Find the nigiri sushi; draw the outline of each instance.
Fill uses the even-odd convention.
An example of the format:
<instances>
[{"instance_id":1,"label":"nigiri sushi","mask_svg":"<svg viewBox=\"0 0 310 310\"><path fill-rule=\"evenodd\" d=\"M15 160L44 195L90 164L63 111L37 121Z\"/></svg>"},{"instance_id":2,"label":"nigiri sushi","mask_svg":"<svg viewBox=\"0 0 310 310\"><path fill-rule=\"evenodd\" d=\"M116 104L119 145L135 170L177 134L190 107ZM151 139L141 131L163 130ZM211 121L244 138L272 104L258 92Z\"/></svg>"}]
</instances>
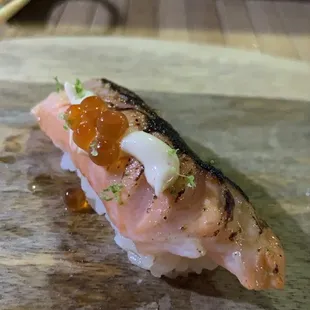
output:
<instances>
[{"instance_id":1,"label":"nigiri sushi","mask_svg":"<svg viewBox=\"0 0 310 310\"><path fill-rule=\"evenodd\" d=\"M62 85L57 81L58 91L51 94L31 110L38 122L41 129L63 153L60 166L66 170L75 171L81 180L81 186L90 203L98 214L105 215L115 231L115 241L119 247L126 251L130 262L149 271L156 277L184 275L190 272L200 273L204 269L212 270L221 265L236 276L244 287L250 290L283 289L285 281L285 256L280 241L265 221L258 217L249 199L243 191L220 171L202 160L190 149L177 132L135 93L106 79L94 79L82 83L78 79L75 84L67 82Z\"/></svg>"}]
</instances>

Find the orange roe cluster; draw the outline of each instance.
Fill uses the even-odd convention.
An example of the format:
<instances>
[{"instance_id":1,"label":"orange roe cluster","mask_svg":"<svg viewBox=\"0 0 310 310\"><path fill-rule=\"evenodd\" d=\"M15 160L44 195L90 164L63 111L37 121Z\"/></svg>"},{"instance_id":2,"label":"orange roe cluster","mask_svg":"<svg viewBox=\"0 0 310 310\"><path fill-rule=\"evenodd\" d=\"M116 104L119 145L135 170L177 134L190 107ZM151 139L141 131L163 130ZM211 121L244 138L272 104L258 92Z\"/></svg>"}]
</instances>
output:
<instances>
[{"instance_id":1,"label":"orange roe cluster","mask_svg":"<svg viewBox=\"0 0 310 310\"><path fill-rule=\"evenodd\" d=\"M112 164L118 160L121 154L120 147L120 141L126 131L129 127L128 121L125 115L121 112L109 109L107 104L98 96L86 97L79 105L71 105L66 111L64 115L67 125L73 132L73 140L77 146L87 152L94 163L100 166L107 166Z\"/></svg>"}]
</instances>

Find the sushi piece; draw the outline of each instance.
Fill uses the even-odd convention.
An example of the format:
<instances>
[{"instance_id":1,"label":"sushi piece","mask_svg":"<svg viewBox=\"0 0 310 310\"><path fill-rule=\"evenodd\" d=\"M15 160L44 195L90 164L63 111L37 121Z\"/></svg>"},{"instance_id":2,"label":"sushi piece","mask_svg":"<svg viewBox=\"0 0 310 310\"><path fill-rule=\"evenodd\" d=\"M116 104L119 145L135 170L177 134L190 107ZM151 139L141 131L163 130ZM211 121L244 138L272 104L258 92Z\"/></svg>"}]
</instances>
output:
<instances>
[{"instance_id":1,"label":"sushi piece","mask_svg":"<svg viewBox=\"0 0 310 310\"><path fill-rule=\"evenodd\" d=\"M244 287L250 290L283 289L285 281L285 259L283 250L278 238L264 221L258 217L246 194L220 171L199 159L195 153L189 148L176 131L140 98L134 93L106 79L93 79L82 84L78 79L74 85L67 82L63 85L58 83L59 92L54 92L32 109L41 129L64 154L61 161L61 167L66 170L75 171L81 180L81 185L90 203L98 214L104 214L115 230L115 242L127 252L130 262L151 272L155 277L185 275L189 272L201 273L203 269L213 270L219 265L225 268L236 276Z\"/></svg>"}]
</instances>

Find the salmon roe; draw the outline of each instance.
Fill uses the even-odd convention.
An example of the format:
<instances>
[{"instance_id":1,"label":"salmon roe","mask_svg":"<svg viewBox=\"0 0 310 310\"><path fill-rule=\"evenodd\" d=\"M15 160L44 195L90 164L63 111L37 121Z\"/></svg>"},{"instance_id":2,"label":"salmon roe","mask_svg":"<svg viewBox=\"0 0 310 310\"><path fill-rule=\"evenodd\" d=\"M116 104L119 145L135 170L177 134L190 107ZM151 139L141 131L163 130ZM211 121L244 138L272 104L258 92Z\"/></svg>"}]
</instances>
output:
<instances>
[{"instance_id":1,"label":"salmon roe","mask_svg":"<svg viewBox=\"0 0 310 310\"><path fill-rule=\"evenodd\" d=\"M82 112L81 116L83 120L86 120L93 123L95 127L95 125L98 117L100 116L101 112L106 111L108 108L105 102L100 98L96 96L91 96L93 97L88 97L83 100L80 105L80 108Z\"/></svg>"},{"instance_id":2,"label":"salmon roe","mask_svg":"<svg viewBox=\"0 0 310 310\"><path fill-rule=\"evenodd\" d=\"M115 143L115 141L111 140L107 140L103 138L97 138L91 146L90 145L89 155L92 161L96 164L100 166L105 166L113 164L119 157L120 153L120 150L119 143Z\"/></svg>"},{"instance_id":3,"label":"salmon roe","mask_svg":"<svg viewBox=\"0 0 310 310\"><path fill-rule=\"evenodd\" d=\"M72 105L66 110L65 115L65 119L69 128L73 130L75 130L78 126L80 124L81 118L81 110L79 105Z\"/></svg>"},{"instance_id":4,"label":"salmon roe","mask_svg":"<svg viewBox=\"0 0 310 310\"><path fill-rule=\"evenodd\" d=\"M118 111L107 110L103 112L102 112L100 116L97 120L97 127L98 133L102 136L108 138L106 139L116 140L120 138L125 132L129 126L128 121L125 115L122 113Z\"/></svg>"},{"instance_id":5,"label":"salmon roe","mask_svg":"<svg viewBox=\"0 0 310 310\"><path fill-rule=\"evenodd\" d=\"M79 105L71 105L65 113L65 119L69 128L73 131L73 140L76 145L88 153L91 160L96 164L100 166L107 166L112 164L120 158L120 140L130 126L125 115L121 112L109 109L106 103L99 96L86 97Z\"/></svg>"}]
</instances>

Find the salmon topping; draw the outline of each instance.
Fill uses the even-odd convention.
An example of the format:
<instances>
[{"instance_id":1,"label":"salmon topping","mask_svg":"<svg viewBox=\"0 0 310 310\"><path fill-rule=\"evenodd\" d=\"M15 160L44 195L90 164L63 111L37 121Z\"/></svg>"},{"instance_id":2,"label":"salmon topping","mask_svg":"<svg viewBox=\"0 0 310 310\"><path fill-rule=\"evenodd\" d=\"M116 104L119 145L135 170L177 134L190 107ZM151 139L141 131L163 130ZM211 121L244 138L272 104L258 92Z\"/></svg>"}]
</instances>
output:
<instances>
[{"instance_id":1,"label":"salmon topping","mask_svg":"<svg viewBox=\"0 0 310 310\"><path fill-rule=\"evenodd\" d=\"M76 138L76 143L85 149L88 155L81 152L76 147L72 147L70 137L71 133L63 129L63 122L58 117L59 113L66 112L71 106L65 92L53 93L31 110L36 117L42 130L48 135L55 145L64 151L77 169L104 203L105 211L113 225L123 237L132 240L138 252L142 255L151 255L159 258L168 254L201 261L211 261L225 268L236 276L242 285L251 290L261 290L274 288L283 289L285 282L286 259L280 240L264 220L259 217L251 202L242 189L219 170L201 159L188 146L177 132L139 97L133 92L106 79L93 79L84 84L89 91L83 92L90 95L88 100L96 100L95 105L102 101L101 112L84 113L81 95L76 99L78 108L74 108L67 115L68 121L71 117L78 122L72 126L74 134L84 122L91 128L89 135L87 130L81 134L81 141ZM122 115L115 112L123 113L133 133L147 133L170 146L165 154L167 158L178 155L179 165L178 177L173 185L156 195L152 186L147 179L147 167L136 157L127 152L125 157L121 156L119 141L128 140L129 134L122 138L126 131L127 124ZM65 204L83 206L85 196L77 192L69 192ZM150 149L150 145L141 140L137 145L142 152L146 149L151 154L159 155L158 148ZM108 111L111 117L101 116ZM95 113L96 125L92 117ZM84 114L90 115L84 119Z\"/></svg>"}]
</instances>

